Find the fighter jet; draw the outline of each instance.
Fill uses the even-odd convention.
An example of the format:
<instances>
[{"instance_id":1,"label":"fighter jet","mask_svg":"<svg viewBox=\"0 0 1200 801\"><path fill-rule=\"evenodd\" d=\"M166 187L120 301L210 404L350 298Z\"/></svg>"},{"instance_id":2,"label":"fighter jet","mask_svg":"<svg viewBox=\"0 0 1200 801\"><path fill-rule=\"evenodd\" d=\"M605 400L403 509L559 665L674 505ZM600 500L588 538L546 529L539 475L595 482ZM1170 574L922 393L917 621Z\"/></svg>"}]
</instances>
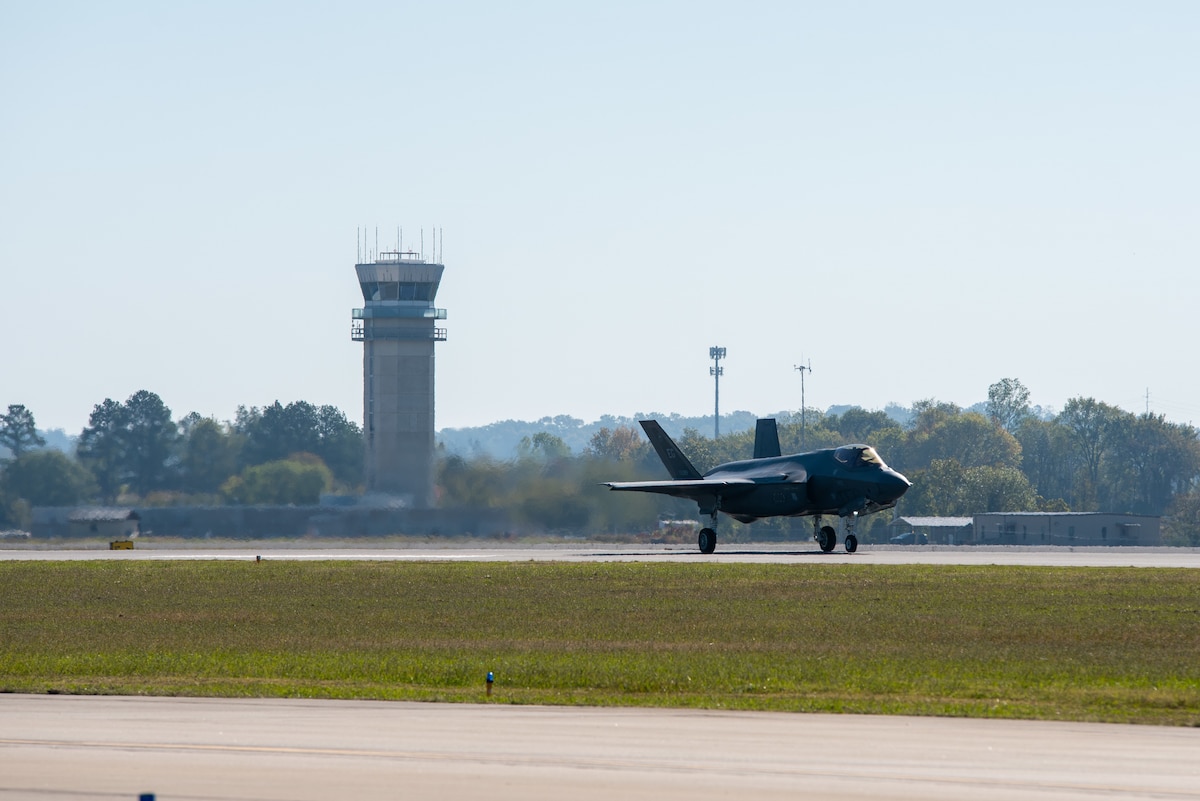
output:
<instances>
[{"instance_id":1,"label":"fighter jet","mask_svg":"<svg viewBox=\"0 0 1200 801\"><path fill-rule=\"evenodd\" d=\"M701 475L655 420L639 421L673 479L665 481L604 482L611 490L649 492L691 499L697 503L701 514L711 518L711 525L700 530L698 543L701 553L712 554L716 548L718 511L744 523L775 516L813 516L813 536L823 552L832 552L838 540L834 527L820 524L824 514L848 519L844 544L846 552L853 553L859 545L854 531L858 516L893 507L912 484L902 474L888 467L872 447L860 443L781 457L775 419L759 419L757 423L754 458L722 464Z\"/></svg>"}]
</instances>

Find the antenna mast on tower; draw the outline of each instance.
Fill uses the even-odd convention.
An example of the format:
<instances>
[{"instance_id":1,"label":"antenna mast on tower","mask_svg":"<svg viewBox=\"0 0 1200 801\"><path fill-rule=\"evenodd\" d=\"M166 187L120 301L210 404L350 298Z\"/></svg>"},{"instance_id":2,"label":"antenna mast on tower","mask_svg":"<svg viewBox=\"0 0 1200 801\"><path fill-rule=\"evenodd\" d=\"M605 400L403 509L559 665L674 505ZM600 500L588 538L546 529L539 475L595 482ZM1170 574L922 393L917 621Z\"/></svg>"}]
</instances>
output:
<instances>
[{"instance_id":1,"label":"antenna mast on tower","mask_svg":"<svg viewBox=\"0 0 1200 801\"><path fill-rule=\"evenodd\" d=\"M726 356L726 348L714 346L710 347L709 356L714 362L714 366L710 368L710 375L714 376L715 388L714 431L714 439L719 439L719 379L723 373L723 369L718 362Z\"/></svg>"},{"instance_id":2,"label":"antenna mast on tower","mask_svg":"<svg viewBox=\"0 0 1200 801\"><path fill-rule=\"evenodd\" d=\"M802 397L801 412L801 450L803 451L806 446L806 418L805 395L805 384L804 379L805 373L812 371L810 359L806 365L800 365L794 366L795 370L800 372L801 380Z\"/></svg>"}]
</instances>

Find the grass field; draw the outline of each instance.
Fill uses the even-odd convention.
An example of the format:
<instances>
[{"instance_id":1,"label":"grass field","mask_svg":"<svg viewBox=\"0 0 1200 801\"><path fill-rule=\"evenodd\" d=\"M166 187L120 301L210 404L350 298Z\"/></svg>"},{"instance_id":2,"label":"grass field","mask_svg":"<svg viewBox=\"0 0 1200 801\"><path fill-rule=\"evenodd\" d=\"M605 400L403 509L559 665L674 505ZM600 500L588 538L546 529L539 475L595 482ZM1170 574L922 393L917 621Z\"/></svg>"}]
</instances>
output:
<instances>
[{"instance_id":1,"label":"grass field","mask_svg":"<svg viewBox=\"0 0 1200 801\"><path fill-rule=\"evenodd\" d=\"M1200 725L1200 572L1187 570L1007 567L596 563L194 562L0 562L0 691L111 694L266 696L483 701L486 672L497 677L491 702L662 706L1053 719Z\"/></svg>"}]
</instances>

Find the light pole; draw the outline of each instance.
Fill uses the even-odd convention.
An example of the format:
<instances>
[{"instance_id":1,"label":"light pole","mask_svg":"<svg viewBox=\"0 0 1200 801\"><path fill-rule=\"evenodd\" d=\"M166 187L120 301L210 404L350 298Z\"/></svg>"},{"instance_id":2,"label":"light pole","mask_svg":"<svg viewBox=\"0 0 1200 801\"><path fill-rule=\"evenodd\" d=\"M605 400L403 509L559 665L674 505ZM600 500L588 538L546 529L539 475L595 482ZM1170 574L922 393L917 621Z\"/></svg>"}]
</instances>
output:
<instances>
[{"instance_id":1,"label":"light pole","mask_svg":"<svg viewBox=\"0 0 1200 801\"><path fill-rule=\"evenodd\" d=\"M802 427L801 438L801 450L805 450L806 430L806 420L804 378L806 372L812 372L811 361L806 365L799 365L794 367L795 370L800 372L801 377L802 393L801 418Z\"/></svg>"},{"instance_id":2,"label":"light pole","mask_svg":"<svg viewBox=\"0 0 1200 801\"><path fill-rule=\"evenodd\" d=\"M715 390L714 429L714 439L719 439L719 378L723 373L723 369L718 362L726 356L726 348L713 346L709 350L709 356L714 362L714 366L710 368L710 375L714 376Z\"/></svg>"}]
</instances>

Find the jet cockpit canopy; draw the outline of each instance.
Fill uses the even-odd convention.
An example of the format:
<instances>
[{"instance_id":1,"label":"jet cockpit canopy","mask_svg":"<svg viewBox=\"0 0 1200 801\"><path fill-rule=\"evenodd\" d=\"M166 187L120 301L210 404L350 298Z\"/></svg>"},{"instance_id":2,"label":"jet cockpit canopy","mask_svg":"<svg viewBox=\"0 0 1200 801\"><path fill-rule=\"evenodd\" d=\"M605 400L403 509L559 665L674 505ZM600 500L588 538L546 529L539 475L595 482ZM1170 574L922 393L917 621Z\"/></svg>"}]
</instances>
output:
<instances>
[{"instance_id":1,"label":"jet cockpit canopy","mask_svg":"<svg viewBox=\"0 0 1200 801\"><path fill-rule=\"evenodd\" d=\"M856 469L869 466L877 468L886 468L886 465L873 447L864 445L849 445L835 449L834 458L851 469Z\"/></svg>"}]
</instances>

